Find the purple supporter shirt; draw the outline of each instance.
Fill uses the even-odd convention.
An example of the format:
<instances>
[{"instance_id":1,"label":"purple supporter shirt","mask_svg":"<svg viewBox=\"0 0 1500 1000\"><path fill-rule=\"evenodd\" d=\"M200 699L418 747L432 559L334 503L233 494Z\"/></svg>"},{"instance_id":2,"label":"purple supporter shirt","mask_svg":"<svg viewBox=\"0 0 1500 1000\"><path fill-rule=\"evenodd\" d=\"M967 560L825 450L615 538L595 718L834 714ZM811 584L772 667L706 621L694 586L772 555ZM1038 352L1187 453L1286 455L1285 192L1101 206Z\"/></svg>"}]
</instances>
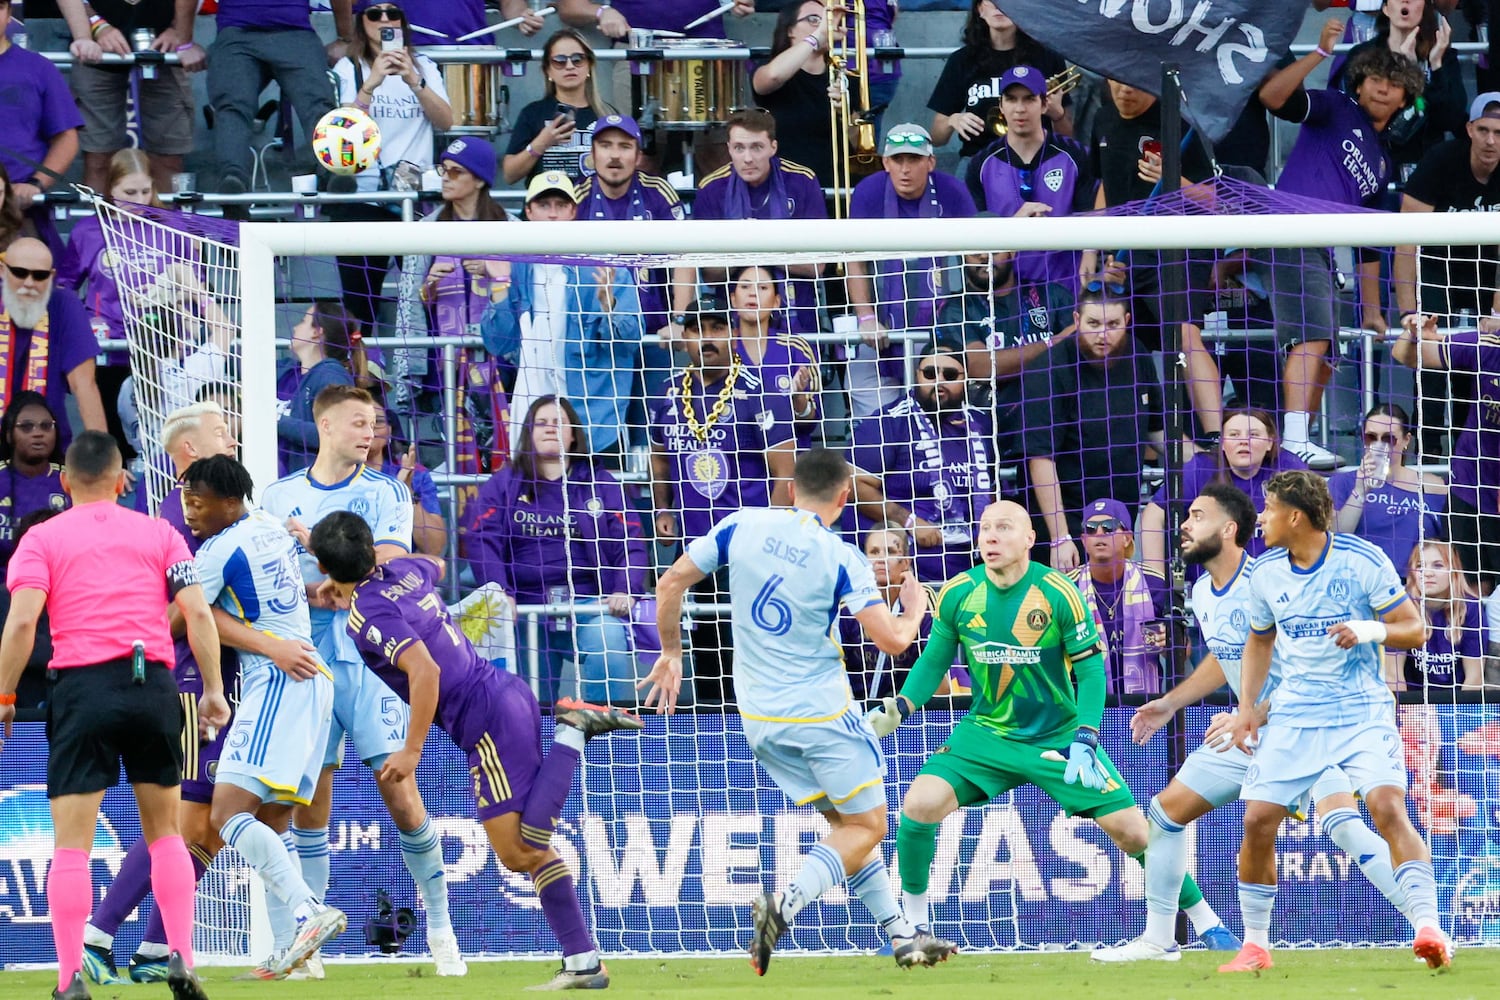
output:
<instances>
[{"instance_id":1,"label":"purple supporter shirt","mask_svg":"<svg viewBox=\"0 0 1500 1000\"><path fill-rule=\"evenodd\" d=\"M134 230L122 242L128 246L129 259L122 259L116 251L108 249L98 218L92 216L79 221L70 234L67 249L58 262L57 282L60 287L80 292L95 335L112 341L125 338L125 327L120 296L121 268L128 268L133 275L127 279L127 286L141 288L154 283L169 265L191 254L190 237L184 234L174 234L158 226L126 226ZM129 362L124 353L110 353L111 363L123 365Z\"/></svg>"},{"instance_id":2,"label":"purple supporter shirt","mask_svg":"<svg viewBox=\"0 0 1500 1000\"><path fill-rule=\"evenodd\" d=\"M1277 191L1353 206L1375 207L1384 193L1391 174L1390 160L1381 139L1367 115L1351 97L1334 90L1306 91L1308 107L1294 146L1276 183Z\"/></svg>"},{"instance_id":3,"label":"purple supporter shirt","mask_svg":"<svg viewBox=\"0 0 1500 1000\"><path fill-rule=\"evenodd\" d=\"M1279 472L1306 469L1307 465L1299 458L1284 449L1278 449L1276 456L1265 462L1255 475L1247 479L1229 469L1227 482L1248 495L1257 512L1263 512L1265 505L1264 488L1269 479ZM1183 466L1181 505L1185 516L1187 507L1218 474L1217 460L1213 455L1195 454ZM1245 548L1253 558L1266 550L1258 526ZM1164 481L1150 501L1166 510L1168 484ZM1190 578L1194 580L1202 568L1190 566Z\"/></svg>"},{"instance_id":4,"label":"purple supporter shirt","mask_svg":"<svg viewBox=\"0 0 1500 1000\"><path fill-rule=\"evenodd\" d=\"M17 523L28 514L38 510L65 510L72 504L60 483L61 464L50 464L47 473L32 477L17 473L11 462L0 462L0 577L7 565L14 549L14 534Z\"/></svg>"},{"instance_id":5,"label":"purple supporter shirt","mask_svg":"<svg viewBox=\"0 0 1500 1000\"><path fill-rule=\"evenodd\" d=\"M728 409L710 425L707 418L725 385L723 376L704 387L694 376L691 406L707 439L700 441L683 418L680 375L672 380L666 397L655 404L649 433L655 451L664 454L670 465L675 511L680 517L680 537L686 542L706 534L719 520L741 507L769 507L771 490L767 451L795 440L789 398L765 388L753 369L742 368Z\"/></svg>"},{"instance_id":6,"label":"purple supporter shirt","mask_svg":"<svg viewBox=\"0 0 1500 1000\"><path fill-rule=\"evenodd\" d=\"M1465 600L1465 614L1459 641L1456 648L1449 637L1447 611L1436 609L1431 613L1429 635L1424 645L1408 652L1403 671L1407 686L1417 689L1424 687L1459 687L1465 680L1463 657L1473 657L1482 661L1486 646L1484 612L1479 599Z\"/></svg>"},{"instance_id":7,"label":"purple supporter shirt","mask_svg":"<svg viewBox=\"0 0 1500 1000\"><path fill-rule=\"evenodd\" d=\"M684 210L675 190L662 178L639 171L628 191L619 198L611 198L598 186L596 176L592 174L575 183L579 203L577 219L593 221L640 221L683 220ZM634 272L646 329L652 333L667 324L670 308L668 299L669 275L665 269L654 269L641 267Z\"/></svg>"},{"instance_id":8,"label":"purple supporter shirt","mask_svg":"<svg viewBox=\"0 0 1500 1000\"><path fill-rule=\"evenodd\" d=\"M686 25L704 15L721 7L719 0L615 0L613 6L625 17L632 28L662 29L683 32ZM690 37L705 38L726 38L724 18L720 15L685 33Z\"/></svg>"},{"instance_id":9,"label":"purple supporter shirt","mask_svg":"<svg viewBox=\"0 0 1500 1000\"><path fill-rule=\"evenodd\" d=\"M1481 334L1476 330L1456 333L1447 338L1446 351L1450 370L1478 375L1478 405L1471 407L1468 425L1459 437L1450 460L1450 493L1471 507L1488 514L1500 514L1500 401L1500 333Z\"/></svg>"},{"instance_id":10,"label":"purple supporter shirt","mask_svg":"<svg viewBox=\"0 0 1500 1000\"><path fill-rule=\"evenodd\" d=\"M1093 206L1095 185L1087 153L1071 140L1049 134L1033 163L1023 163L1005 139L998 140L971 161L969 177L976 178L984 196L984 209L996 216L1013 217L1023 204L1030 202L1045 204L1051 209L1049 217L1060 217L1091 210ZM1079 254L1072 251L1020 252L1016 258L1016 275L1021 284L1060 283L1072 288L1077 280Z\"/></svg>"},{"instance_id":11,"label":"purple supporter shirt","mask_svg":"<svg viewBox=\"0 0 1500 1000\"><path fill-rule=\"evenodd\" d=\"M100 348L81 303L71 292L54 287L48 303L49 330L48 335L49 362L46 383L42 391L52 412L59 415L67 413L66 401L69 394L67 375L82 364L95 360ZM21 374L25 371L35 338L34 330L21 337L18 329L9 371L12 392L20 387ZM71 440L72 427L65 418L58 421L59 446L65 450Z\"/></svg>"},{"instance_id":12,"label":"purple supporter shirt","mask_svg":"<svg viewBox=\"0 0 1500 1000\"><path fill-rule=\"evenodd\" d=\"M902 653L892 656L883 653L865 634L857 618L842 609L838 617L839 642L843 651L852 694L858 701L890 696L900 690L911 668L925 646L933 621L932 608L936 606L936 592L927 586L929 608L919 627L918 639ZM893 613L899 613L898 603L892 606Z\"/></svg>"},{"instance_id":13,"label":"purple supporter shirt","mask_svg":"<svg viewBox=\"0 0 1500 1000\"><path fill-rule=\"evenodd\" d=\"M292 30L298 29L311 31L311 6L308 0L219 0L216 22L217 30L221 32L228 28L241 28L257 31Z\"/></svg>"},{"instance_id":14,"label":"purple supporter shirt","mask_svg":"<svg viewBox=\"0 0 1500 1000\"><path fill-rule=\"evenodd\" d=\"M1410 554L1421 538L1435 539L1441 537L1441 528L1438 517L1446 507L1446 495L1439 493L1423 495L1388 482L1380 488L1368 490L1358 523L1352 533L1378 546L1391 560L1400 575L1405 578ZM1328 481L1335 512L1348 503L1357 479L1357 470L1335 473Z\"/></svg>"},{"instance_id":15,"label":"purple supporter shirt","mask_svg":"<svg viewBox=\"0 0 1500 1000\"><path fill-rule=\"evenodd\" d=\"M768 339L760 362L752 367L766 389L792 397L795 380L799 372L810 367L814 370L809 391L814 410L811 416L801 419L794 417L798 451L811 447L811 435L818 421L821 410L818 392L818 362L816 352L807 341L792 334L773 332ZM746 357L740 341L736 340L735 345L741 356Z\"/></svg>"},{"instance_id":16,"label":"purple supporter shirt","mask_svg":"<svg viewBox=\"0 0 1500 1000\"><path fill-rule=\"evenodd\" d=\"M52 138L69 129L81 128L84 123L66 80L60 71L41 55L13 44L0 57L0 104L5 116L4 140L0 142L0 162L13 184L18 184L35 175L36 168L31 161L39 164L44 160Z\"/></svg>"},{"instance_id":17,"label":"purple supporter shirt","mask_svg":"<svg viewBox=\"0 0 1500 1000\"><path fill-rule=\"evenodd\" d=\"M944 294L939 260L931 257L916 257L902 260L876 262L875 292L879 319L892 330L930 330L934 327L937 309ZM858 182L851 197L849 217L859 219L971 218L977 214L973 199L963 182L948 174L935 170L930 174L926 190L918 198L908 199L897 194L887 173L882 171ZM894 344L881 355L886 358L899 357L903 347L899 344Z\"/></svg>"},{"instance_id":18,"label":"purple supporter shirt","mask_svg":"<svg viewBox=\"0 0 1500 1000\"><path fill-rule=\"evenodd\" d=\"M489 35L459 43L459 37L485 27L487 22L484 0L404 0L403 7L410 24L440 32L445 37L440 39L418 34L418 44L467 45L493 45L496 35Z\"/></svg>"}]
</instances>

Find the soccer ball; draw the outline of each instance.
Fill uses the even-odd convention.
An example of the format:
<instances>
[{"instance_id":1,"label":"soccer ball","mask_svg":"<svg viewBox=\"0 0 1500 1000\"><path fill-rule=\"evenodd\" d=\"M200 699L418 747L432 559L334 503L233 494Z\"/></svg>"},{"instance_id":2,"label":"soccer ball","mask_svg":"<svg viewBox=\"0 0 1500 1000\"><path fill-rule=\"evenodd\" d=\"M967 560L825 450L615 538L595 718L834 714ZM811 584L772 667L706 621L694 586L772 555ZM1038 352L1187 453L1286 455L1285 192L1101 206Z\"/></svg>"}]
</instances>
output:
<instances>
[{"instance_id":1,"label":"soccer ball","mask_svg":"<svg viewBox=\"0 0 1500 1000\"><path fill-rule=\"evenodd\" d=\"M352 107L338 107L323 116L313 130L312 145L316 157L320 164L333 173L343 175L354 175L377 163L381 148L380 128L366 112Z\"/></svg>"}]
</instances>

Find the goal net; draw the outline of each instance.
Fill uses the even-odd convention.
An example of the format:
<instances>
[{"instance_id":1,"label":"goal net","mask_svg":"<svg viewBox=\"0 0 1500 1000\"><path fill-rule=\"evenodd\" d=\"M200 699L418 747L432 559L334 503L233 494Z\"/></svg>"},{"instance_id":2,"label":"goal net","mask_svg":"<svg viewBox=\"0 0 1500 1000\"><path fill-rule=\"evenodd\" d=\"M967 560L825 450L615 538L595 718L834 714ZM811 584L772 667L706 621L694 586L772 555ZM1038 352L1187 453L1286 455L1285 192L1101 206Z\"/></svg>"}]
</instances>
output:
<instances>
[{"instance_id":1,"label":"goal net","mask_svg":"<svg viewBox=\"0 0 1500 1000\"><path fill-rule=\"evenodd\" d=\"M1433 628L1424 650L1389 660L1416 812L1435 856L1444 922L1462 940L1489 939L1500 927L1499 742L1486 669L1485 554L1495 536L1496 338L1479 317L1449 308L1462 282L1449 241L1482 242L1472 219L1346 213L1226 178L1102 216L1026 220L925 218L839 222L240 226L235 234L102 208L112 251L178 248L126 311L141 394L169 410L175 367L218 337L221 314L233 333L222 346L245 460L260 485L308 453L295 428L299 372L332 357L375 391L386 419L370 462L413 481L417 549L446 556L450 605L465 600L465 632L493 647L496 666L527 678L545 707L563 694L630 705L660 646L652 583L690 541L737 507L783 503L794 455L817 444L848 454L857 475L839 532L864 552L885 598L913 566L930 594L977 561L976 520L990 497L1015 499L1034 516L1035 560L1072 572L1110 652L1103 739L1139 804L1160 790L1227 700L1220 694L1142 747L1129 742L1133 707L1184 677L1205 652L1187 604L1198 570L1180 560L1177 530L1198 490L1217 477L1243 488L1259 508L1271 473L1312 465L1329 476L1337 530L1359 533L1388 552ZM681 713L591 744L554 842L573 866L600 948L615 952L732 952L745 947L754 895L787 886L826 824L775 786L747 748L733 687L738 644L725 580L712 576L690 594L684 625L688 667ZM939 828L930 891L936 931L970 949L1055 947L1131 938L1144 922L1142 870L1093 825L1027 786L949 816ZM473 816L463 755L435 738L417 776L444 840L459 943L466 953L532 954L556 950L526 879L499 869ZM1399 942L1410 932L1312 816L1283 828L1276 937L1307 945ZM352 917L332 954L369 953L358 930L375 914L377 885L416 908L392 827L367 772L346 767L336 779L331 901ZM955 663L934 700L883 744L892 830L905 789L996 672ZM1238 931L1234 867L1242 809L1231 804L1196 823L1193 870L1212 908ZM868 912L840 885L797 917L788 948L868 952L883 942ZM922 646L886 657L842 614L831 623L857 704L898 691ZM1393 361L1402 252L1421 272L1412 309L1437 319ZM1018 644L1050 627L1046 609L1012 625ZM357 284L339 276L394 256L393 267ZM1451 516L1471 494L1470 535ZM898 882L893 836L881 848ZM773 595L749 616L779 615ZM406 950L425 949L421 920Z\"/></svg>"}]
</instances>

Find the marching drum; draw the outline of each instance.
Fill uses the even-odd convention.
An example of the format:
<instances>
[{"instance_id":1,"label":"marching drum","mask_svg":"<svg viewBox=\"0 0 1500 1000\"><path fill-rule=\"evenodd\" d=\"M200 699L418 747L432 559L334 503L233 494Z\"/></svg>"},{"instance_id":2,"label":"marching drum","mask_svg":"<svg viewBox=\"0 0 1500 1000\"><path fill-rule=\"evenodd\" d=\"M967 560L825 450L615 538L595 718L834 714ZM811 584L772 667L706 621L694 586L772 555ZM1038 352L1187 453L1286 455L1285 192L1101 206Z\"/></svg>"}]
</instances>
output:
<instances>
[{"instance_id":1,"label":"marching drum","mask_svg":"<svg viewBox=\"0 0 1500 1000\"><path fill-rule=\"evenodd\" d=\"M505 63L445 62L441 63L446 91L454 116L454 123L444 134L481 136L492 138L500 129L503 117L500 98L504 85ZM429 55L441 52L448 53L473 54L472 46L433 46L422 49Z\"/></svg>"},{"instance_id":2,"label":"marching drum","mask_svg":"<svg viewBox=\"0 0 1500 1000\"><path fill-rule=\"evenodd\" d=\"M659 127L682 130L701 130L724 124L733 111L746 107L748 89L743 60L712 56L712 50L743 48L743 43L726 39L658 38L653 39L653 48L660 49L665 57L649 64L650 72L645 80L642 116ZM673 51L703 53L705 57L673 58Z\"/></svg>"}]
</instances>

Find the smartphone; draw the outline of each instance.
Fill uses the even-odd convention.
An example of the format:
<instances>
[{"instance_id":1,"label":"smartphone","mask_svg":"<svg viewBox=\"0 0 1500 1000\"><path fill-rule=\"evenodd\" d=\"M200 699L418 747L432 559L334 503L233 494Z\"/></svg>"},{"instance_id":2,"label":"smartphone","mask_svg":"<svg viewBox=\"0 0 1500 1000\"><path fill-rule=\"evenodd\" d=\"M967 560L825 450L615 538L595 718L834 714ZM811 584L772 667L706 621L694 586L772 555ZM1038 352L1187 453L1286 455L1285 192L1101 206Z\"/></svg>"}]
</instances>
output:
<instances>
[{"instance_id":1,"label":"smartphone","mask_svg":"<svg viewBox=\"0 0 1500 1000\"><path fill-rule=\"evenodd\" d=\"M574 107L560 103L556 107L556 116L560 116L571 123L576 121L576 110Z\"/></svg>"},{"instance_id":2,"label":"smartphone","mask_svg":"<svg viewBox=\"0 0 1500 1000\"><path fill-rule=\"evenodd\" d=\"M400 28L382 27L380 31L381 47L382 52L397 50L404 48L404 42Z\"/></svg>"},{"instance_id":3,"label":"smartphone","mask_svg":"<svg viewBox=\"0 0 1500 1000\"><path fill-rule=\"evenodd\" d=\"M1142 156L1153 155L1160 157L1163 149L1161 141L1156 139L1147 138L1142 141L1141 148Z\"/></svg>"}]
</instances>

